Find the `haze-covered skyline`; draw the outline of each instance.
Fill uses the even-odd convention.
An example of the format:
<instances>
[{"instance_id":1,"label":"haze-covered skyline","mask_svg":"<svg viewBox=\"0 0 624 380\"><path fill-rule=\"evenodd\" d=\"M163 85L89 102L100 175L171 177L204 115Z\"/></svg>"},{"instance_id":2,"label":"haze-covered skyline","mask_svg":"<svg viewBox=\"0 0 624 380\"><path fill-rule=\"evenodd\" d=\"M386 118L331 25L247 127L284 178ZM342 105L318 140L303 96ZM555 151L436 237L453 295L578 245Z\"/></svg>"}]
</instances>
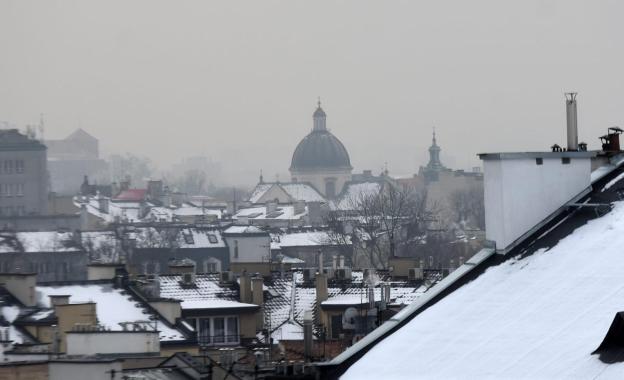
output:
<instances>
[{"instance_id":1,"label":"haze-covered skyline","mask_svg":"<svg viewBox=\"0 0 624 380\"><path fill-rule=\"evenodd\" d=\"M0 2L0 118L21 127L38 122L41 112L46 116L45 138L62 138L80 126L100 139L103 153L133 152L166 167L186 156L204 155L222 163L230 183L254 183L261 168L267 179L286 176L294 146L312 129L312 115L319 95L328 116L328 127L348 148L355 171L370 169L378 173L386 161L392 175L410 175L425 163L433 125L436 129L445 165L465 169L479 164L476 153L488 151L545 150L554 143L565 143L564 91L579 91L579 139L598 149L598 137L611 125L624 125L624 82L621 72L623 54L619 40L624 31L620 18L624 5L618 2L546 1L501 2L497 1L380 2L358 1L169 2L151 1L5 1Z\"/></svg>"}]
</instances>

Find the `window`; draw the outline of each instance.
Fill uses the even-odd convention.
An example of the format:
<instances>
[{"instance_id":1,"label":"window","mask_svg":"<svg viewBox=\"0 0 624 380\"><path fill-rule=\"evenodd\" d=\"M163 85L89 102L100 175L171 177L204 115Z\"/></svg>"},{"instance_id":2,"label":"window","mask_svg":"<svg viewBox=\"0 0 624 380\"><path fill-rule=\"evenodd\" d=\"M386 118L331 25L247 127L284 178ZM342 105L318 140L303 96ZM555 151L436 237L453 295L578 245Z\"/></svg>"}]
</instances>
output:
<instances>
[{"instance_id":1,"label":"window","mask_svg":"<svg viewBox=\"0 0 624 380\"><path fill-rule=\"evenodd\" d=\"M227 317L226 322L226 338L227 342L231 343L235 343L238 342L238 318L236 317Z\"/></svg>"},{"instance_id":2,"label":"window","mask_svg":"<svg viewBox=\"0 0 624 380\"><path fill-rule=\"evenodd\" d=\"M212 234L208 234L207 236L209 241L211 244L215 244L218 243L218 239L217 239L216 235Z\"/></svg>"},{"instance_id":3,"label":"window","mask_svg":"<svg viewBox=\"0 0 624 380\"><path fill-rule=\"evenodd\" d=\"M4 197L11 197L13 196L12 191L12 184L3 184L1 190L3 198Z\"/></svg>"},{"instance_id":4,"label":"window","mask_svg":"<svg viewBox=\"0 0 624 380\"><path fill-rule=\"evenodd\" d=\"M13 161L9 160L5 161L4 162L4 174L12 174L13 170Z\"/></svg>"},{"instance_id":5,"label":"window","mask_svg":"<svg viewBox=\"0 0 624 380\"><path fill-rule=\"evenodd\" d=\"M205 260L204 261L204 273L217 273L221 271L221 264L219 260L214 258L209 258Z\"/></svg>"},{"instance_id":6,"label":"window","mask_svg":"<svg viewBox=\"0 0 624 380\"><path fill-rule=\"evenodd\" d=\"M15 195L18 197L23 197L24 195L24 184L20 184L15 184Z\"/></svg>"},{"instance_id":7,"label":"window","mask_svg":"<svg viewBox=\"0 0 624 380\"><path fill-rule=\"evenodd\" d=\"M160 263L155 261L149 261L145 263L144 262L143 271L144 269L144 274L159 274L160 272Z\"/></svg>"},{"instance_id":8,"label":"window","mask_svg":"<svg viewBox=\"0 0 624 380\"><path fill-rule=\"evenodd\" d=\"M336 193L336 184L334 180L326 180L326 184L325 185L326 189L325 194L327 197L331 198L335 197Z\"/></svg>"},{"instance_id":9,"label":"window","mask_svg":"<svg viewBox=\"0 0 624 380\"><path fill-rule=\"evenodd\" d=\"M334 339L338 339L340 338L340 334L343 333L342 328L342 315L335 315L331 316L331 338Z\"/></svg>"},{"instance_id":10,"label":"window","mask_svg":"<svg viewBox=\"0 0 624 380\"><path fill-rule=\"evenodd\" d=\"M570 158L568 157L563 157L561 158L562 164L570 164Z\"/></svg>"},{"instance_id":11,"label":"window","mask_svg":"<svg viewBox=\"0 0 624 380\"><path fill-rule=\"evenodd\" d=\"M15 163L15 172L20 174L24 172L24 161L22 160L16 160Z\"/></svg>"},{"instance_id":12,"label":"window","mask_svg":"<svg viewBox=\"0 0 624 380\"><path fill-rule=\"evenodd\" d=\"M536 165L543 165L543 158L536 158Z\"/></svg>"},{"instance_id":13,"label":"window","mask_svg":"<svg viewBox=\"0 0 624 380\"><path fill-rule=\"evenodd\" d=\"M239 258L239 251L238 244L238 240L234 240L234 258Z\"/></svg>"},{"instance_id":14,"label":"window","mask_svg":"<svg viewBox=\"0 0 624 380\"><path fill-rule=\"evenodd\" d=\"M238 320L238 316L226 316L222 317L198 318L196 323L198 335L198 341L200 345L205 346L231 344L236 344L240 341Z\"/></svg>"},{"instance_id":15,"label":"window","mask_svg":"<svg viewBox=\"0 0 624 380\"><path fill-rule=\"evenodd\" d=\"M221 317L217 317L213 319L213 330L212 335L214 343L225 343L225 318Z\"/></svg>"},{"instance_id":16,"label":"window","mask_svg":"<svg viewBox=\"0 0 624 380\"><path fill-rule=\"evenodd\" d=\"M184 232L183 230L183 235L185 243L189 245L195 245L194 238L191 231L189 230L185 230Z\"/></svg>"}]
</instances>

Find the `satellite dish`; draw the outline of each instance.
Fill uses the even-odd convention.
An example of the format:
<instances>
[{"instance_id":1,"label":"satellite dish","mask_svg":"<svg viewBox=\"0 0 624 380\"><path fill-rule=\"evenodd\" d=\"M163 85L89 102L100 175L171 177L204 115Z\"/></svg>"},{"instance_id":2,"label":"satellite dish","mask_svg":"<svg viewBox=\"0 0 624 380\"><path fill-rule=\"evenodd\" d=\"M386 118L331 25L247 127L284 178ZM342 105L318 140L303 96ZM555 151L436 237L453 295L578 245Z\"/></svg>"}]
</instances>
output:
<instances>
[{"instance_id":1,"label":"satellite dish","mask_svg":"<svg viewBox=\"0 0 624 380\"><path fill-rule=\"evenodd\" d=\"M355 330L356 326L356 317L358 316L358 312L356 308L352 307L348 307L345 311L343 315L342 322L342 328L344 329L351 330Z\"/></svg>"}]
</instances>

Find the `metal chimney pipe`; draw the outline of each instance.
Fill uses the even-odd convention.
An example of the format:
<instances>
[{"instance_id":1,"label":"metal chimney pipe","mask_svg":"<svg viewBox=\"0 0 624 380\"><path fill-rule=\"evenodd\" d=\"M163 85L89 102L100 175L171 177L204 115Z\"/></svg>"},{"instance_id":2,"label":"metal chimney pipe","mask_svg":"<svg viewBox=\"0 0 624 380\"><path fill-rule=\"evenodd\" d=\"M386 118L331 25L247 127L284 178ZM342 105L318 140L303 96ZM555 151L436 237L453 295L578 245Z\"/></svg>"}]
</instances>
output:
<instances>
[{"instance_id":1,"label":"metal chimney pipe","mask_svg":"<svg viewBox=\"0 0 624 380\"><path fill-rule=\"evenodd\" d=\"M577 93L570 92L565 94L566 100L566 107L567 129L567 147L568 151L578 151L578 137L577 114L577 106L576 99Z\"/></svg>"}]
</instances>

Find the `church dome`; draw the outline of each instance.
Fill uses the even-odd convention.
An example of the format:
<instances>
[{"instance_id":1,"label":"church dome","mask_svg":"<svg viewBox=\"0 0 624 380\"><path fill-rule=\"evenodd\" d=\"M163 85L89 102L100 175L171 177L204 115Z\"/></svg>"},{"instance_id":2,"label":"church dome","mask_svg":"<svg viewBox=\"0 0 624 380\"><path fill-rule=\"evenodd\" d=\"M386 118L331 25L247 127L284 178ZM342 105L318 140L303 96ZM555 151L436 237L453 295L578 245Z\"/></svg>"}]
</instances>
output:
<instances>
[{"instance_id":1,"label":"church dome","mask_svg":"<svg viewBox=\"0 0 624 380\"><path fill-rule=\"evenodd\" d=\"M305 137L297 146L293 154L290 169L292 171L303 171L321 169L342 169L351 170L350 158L346 149L339 139L327 130L325 120L327 116L319 104L313 116L314 120L314 127L312 132Z\"/></svg>"},{"instance_id":2,"label":"church dome","mask_svg":"<svg viewBox=\"0 0 624 380\"><path fill-rule=\"evenodd\" d=\"M290 169L296 171L315 169L351 169L350 160L347 150L341 142L332 134L328 131L321 132L317 131L313 131L302 140L295 149L292 159Z\"/></svg>"}]
</instances>

